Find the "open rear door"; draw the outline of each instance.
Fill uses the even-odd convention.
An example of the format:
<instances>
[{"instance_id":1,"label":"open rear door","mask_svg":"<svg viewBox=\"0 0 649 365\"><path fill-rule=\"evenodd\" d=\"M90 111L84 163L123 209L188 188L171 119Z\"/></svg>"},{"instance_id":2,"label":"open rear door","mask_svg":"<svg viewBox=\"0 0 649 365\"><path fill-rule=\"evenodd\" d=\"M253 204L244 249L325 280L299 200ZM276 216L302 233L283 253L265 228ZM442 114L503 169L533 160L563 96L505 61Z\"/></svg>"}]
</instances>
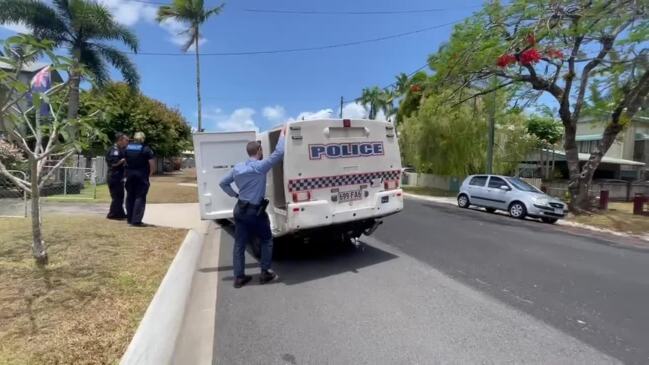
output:
<instances>
[{"instance_id":1,"label":"open rear door","mask_svg":"<svg viewBox=\"0 0 649 365\"><path fill-rule=\"evenodd\" d=\"M233 217L234 198L230 197L222 191L219 185L220 180L231 170L236 163L244 161L248 158L245 149L247 143L256 139L256 131L247 131L243 132L205 133L194 134L193 138L196 162L196 169L201 217L203 220L222 219L228 219Z\"/></svg>"}]
</instances>

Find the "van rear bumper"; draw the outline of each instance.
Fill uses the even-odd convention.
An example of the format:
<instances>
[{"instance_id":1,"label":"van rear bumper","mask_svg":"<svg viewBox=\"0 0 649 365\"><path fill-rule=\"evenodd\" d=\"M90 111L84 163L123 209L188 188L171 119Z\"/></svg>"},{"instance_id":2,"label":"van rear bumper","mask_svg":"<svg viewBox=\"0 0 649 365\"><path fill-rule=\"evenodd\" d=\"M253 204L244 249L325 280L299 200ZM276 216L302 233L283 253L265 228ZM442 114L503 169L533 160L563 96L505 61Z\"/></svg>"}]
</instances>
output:
<instances>
[{"instance_id":1,"label":"van rear bumper","mask_svg":"<svg viewBox=\"0 0 649 365\"><path fill-rule=\"evenodd\" d=\"M340 209L339 203L323 200L312 201L301 203L290 203L287 208L286 233L292 233L301 230L334 225L345 224L357 221L362 221L374 218L378 218L397 213L403 209L403 194L401 189L394 190L377 193L375 195L373 204L360 207L348 206L348 209Z\"/></svg>"}]
</instances>

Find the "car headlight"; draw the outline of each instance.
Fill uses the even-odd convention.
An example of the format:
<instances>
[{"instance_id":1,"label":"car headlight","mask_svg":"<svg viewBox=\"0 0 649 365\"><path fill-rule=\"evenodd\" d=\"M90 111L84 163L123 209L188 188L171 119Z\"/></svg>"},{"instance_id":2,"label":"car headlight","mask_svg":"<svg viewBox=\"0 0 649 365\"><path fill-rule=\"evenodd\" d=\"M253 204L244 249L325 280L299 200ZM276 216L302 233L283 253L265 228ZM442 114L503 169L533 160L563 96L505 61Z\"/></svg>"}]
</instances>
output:
<instances>
[{"instance_id":1,"label":"car headlight","mask_svg":"<svg viewBox=\"0 0 649 365\"><path fill-rule=\"evenodd\" d=\"M538 205L546 206L549 205L549 201L548 198L542 197L535 197L534 196L533 201Z\"/></svg>"}]
</instances>

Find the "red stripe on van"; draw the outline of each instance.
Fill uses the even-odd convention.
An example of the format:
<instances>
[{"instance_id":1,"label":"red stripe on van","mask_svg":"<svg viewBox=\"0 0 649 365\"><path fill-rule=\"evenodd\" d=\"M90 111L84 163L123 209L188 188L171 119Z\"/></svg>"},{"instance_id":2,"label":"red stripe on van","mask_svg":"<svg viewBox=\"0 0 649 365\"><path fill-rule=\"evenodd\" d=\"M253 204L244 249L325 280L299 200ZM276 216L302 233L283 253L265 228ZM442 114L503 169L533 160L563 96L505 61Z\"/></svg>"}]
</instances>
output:
<instances>
[{"instance_id":1,"label":"red stripe on van","mask_svg":"<svg viewBox=\"0 0 649 365\"><path fill-rule=\"evenodd\" d=\"M391 171L386 171L363 173L343 175L318 177L295 179L289 180L288 185L289 192L293 192L331 188L333 187L354 185L371 184L373 179L394 180L400 180L400 170L393 170Z\"/></svg>"}]
</instances>

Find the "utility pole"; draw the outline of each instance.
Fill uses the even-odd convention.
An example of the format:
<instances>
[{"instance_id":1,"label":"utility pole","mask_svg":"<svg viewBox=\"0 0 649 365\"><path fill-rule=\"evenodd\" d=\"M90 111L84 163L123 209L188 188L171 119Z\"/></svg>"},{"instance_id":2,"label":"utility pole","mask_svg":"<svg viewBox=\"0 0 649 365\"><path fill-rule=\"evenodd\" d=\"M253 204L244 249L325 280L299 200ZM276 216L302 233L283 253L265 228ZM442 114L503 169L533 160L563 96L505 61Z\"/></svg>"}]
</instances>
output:
<instances>
[{"instance_id":1,"label":"utility pole","mask_svg":"<svg viewBox=\"0 0 649 365\"><path fill-rule=\"evenodd\" d=\"M495 129L496 97L496 92L493 90L492 95L491 105L489 109L489 121L488 140L487 161L486 165L488 174L492 174L493 172L494 145ZM495 88L497 80L493 75L492 84Z\"/></svg>"},{"instance_id":2,"label":"utility pole","mask_svg":"<svg viewBox=\"0 0 649 365\"><path fill-rule=\"evenodd\" d=\"M344 118L343 117L343 108L344 100L343 96L341 96L340 101L340 111L339 116L340 114L340 119Z\"/></svg>"}]
</instances>

